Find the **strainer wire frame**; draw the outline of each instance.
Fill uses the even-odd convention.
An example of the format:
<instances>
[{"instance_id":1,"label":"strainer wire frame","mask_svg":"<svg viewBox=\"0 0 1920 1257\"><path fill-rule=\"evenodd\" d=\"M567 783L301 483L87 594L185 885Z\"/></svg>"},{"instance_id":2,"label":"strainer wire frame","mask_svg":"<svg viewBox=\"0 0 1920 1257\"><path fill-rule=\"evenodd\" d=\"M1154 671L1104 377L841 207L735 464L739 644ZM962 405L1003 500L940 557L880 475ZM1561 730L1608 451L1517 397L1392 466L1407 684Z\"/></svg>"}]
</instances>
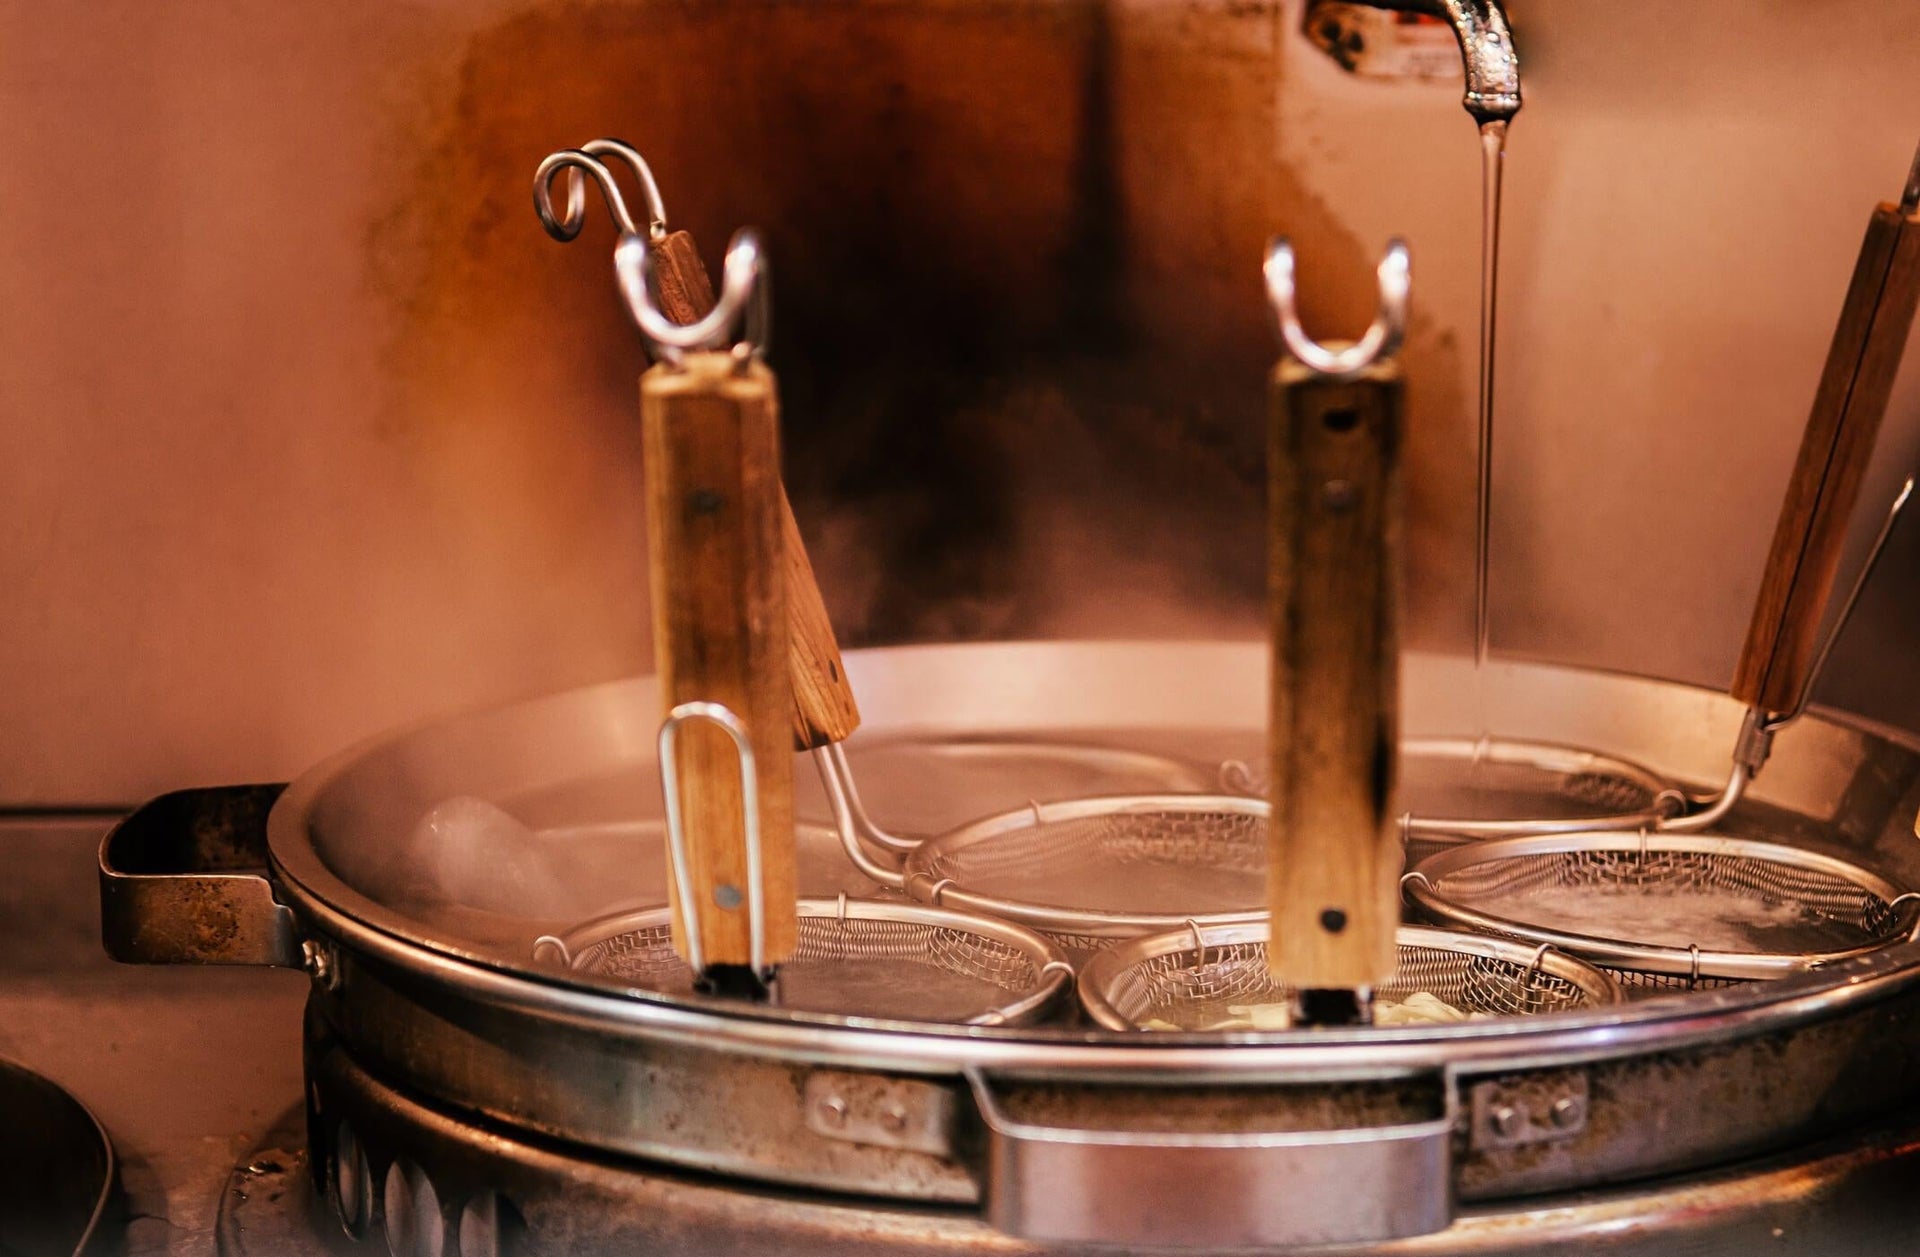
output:
<instances>
[{"instance_id":1,"label":"strainer wire frame","mask_svg":"<svg viewBox=\"0 0 1920 1257\"><path fill-rule=\"evenodd\" d=\"M1896 494L1834 618L1822 638L1789 708L1775 712L1757 704L1748 706L1732 749L1725 783L1713 794L1695 796L1679 791L1662 792L1647 810L1579 819L1519 819L1459 822L1402 817L1403 836L1431 840L1482 840L1604 832L1635 833L1643 829L1672 834L1701 834L1719 825L1743 799L1769 759L1775 738L1804 714L1829 661L1913 495L1916 477L1909 476ZM1756 623L1764 607L1755 606Z\"/></svg>"},{"instance_id":2,"label":"strainer wire frame","mask_svg":"<svg viewBox=\"0 0 1920 1257\"><path fill-rule=\"evenodd\" d=\"M1121 1012L1112 997L1117 985L1138 966L1165 957L1192 953L1196 968L1207 963L1207 951L1247 944L1267 945L1269 921L1264 913L1253 919L1209 924L1191 920L1179 928L1136 937L1098 952L1081 965L1075 985L1083 1011L1105 1029L1141 1031L1144 1027ZM1621 986L1607 971L1548 944L1530 945L1511 939L1422 925L1401 925L1396 932L1396 945L1507 962L1519 967L1521 981L1539 972L1572 985L1587 999L1583 1009L1619 1005L1626 999ZM1392 1030L1447 1031L1449 1025L1383 1028ZM1289 1031L1228 1031L1237 1035L1293 1033ZM1176 1033L1202 1034L1215 1032L1193 1030Z\"/></svg>"},{"instance_id":3,"label":"strainer wire frame","mask_svg":"<svg viewBox=\"0 0 1920 1257\"><path fill-rule=\"evenodd\" d=\"M1621 938L1557 930L1468 905L1440 889L1444 877L1499 862L1543 856L1594 854L1651 855L1698 855L1755 862L1836 879L1882 900L1888 912L1920 909L1920 893L1905 891L1885 878L1837 856L1759 840L1698 834L1600 832L1581 835L1547 835L1496 839L1445 849L1428 856L1402 877L1403 894L1431 919L1452 926L1556 947L1608 968L1698 980L1761 980L1780 977L1874 952L1884 947L1920 935L1920 911L1907 927L1860 947L1828 952L1745 952L1642 942Z\"/></svg>"},{"instance_id":4,"label":"strainer wire frame","mask_svg":"<svg viewBox=\"0 0 1920 1257\"><path fill-rule=\"evenodd\" d=\"M1064 953L1044 936L1013 923L958 910L910 902L860 899L841 894L835 898L802 897L796 909L800 920L857 921L897 923L947 929L988 939L1024 955L1033 965L1034 978L1032 987L966 1018L961 1024L983 1026L1026 1026L1042 1019L1053 1007L1075 972ZM671 924L671 909L665 904L613 913L582 924L559 936L545 935L536 940L532 953L536 962L557 963L574 972L590 973L585 959L594 947L626 934L661 929ZM668 947L661 958L686 963ZM824 1010L808 1009L808 1016L820 1016ZM851 1011L841 1015L860 1018L866 1015Z\"/></svg>"},{"instance_id":5,"label":"strainer wire frame","mask_svg":"<svg viewBox=\"0 0 1920 1257\"><path fill-rule=\"evenodd\" d=\"M916 843L887 859L868 851L854 817L846 781L832 755L839 748L827 746L814 752L846 854L861 872L883 886L903 893L918 902L998 917L1089 948L1198 921L1203 925L1265 920L1264 906L1216 913L1121 911L1087 908L999 896L968 889L963 883L928 871L926 865L939 856L980 843L1000 841L1047 824L1134 814L1221 814L1265 818L1268 814L1267 801L1234 795L1169 793L1092 796L1051 803L1036 802L985 817Z\"/></svg>"},{"instance_id":6,"label":"strainer wire frame","mask_svg":"<svg viewBox=\"0 0 1920 1257\"><path fill-rule=\"evenodd\" d=\"M1454 759L1483 758L1492 765L1538 768L1570 777L1588 775L1610 778L1645 794L1647 803L1639 808L1582 817L1542 818L1453 818L1404 812L1396 820L1403 841L1449 845L1490 838L1560 833L1652 829L1681 819L1695 800L1668 778L1650 768L1613 754L1578 746L1522 738L1428 735L1405 738L1401 745L1402 759L1441 756ZM1257 797L1265 794L1266 778L1241 759L1228 759L1220 765L1219 779L1223 790Z\"/></svg>"}]
</instances>

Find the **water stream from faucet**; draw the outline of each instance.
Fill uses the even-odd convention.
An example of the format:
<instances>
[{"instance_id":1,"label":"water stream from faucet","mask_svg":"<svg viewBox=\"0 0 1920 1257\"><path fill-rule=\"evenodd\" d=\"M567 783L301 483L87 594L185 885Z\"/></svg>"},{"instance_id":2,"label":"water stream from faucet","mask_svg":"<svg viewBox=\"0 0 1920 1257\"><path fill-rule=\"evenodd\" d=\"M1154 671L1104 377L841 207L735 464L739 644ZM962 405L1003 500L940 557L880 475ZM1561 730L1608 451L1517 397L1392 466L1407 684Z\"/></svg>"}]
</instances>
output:
<instances>
[{"instance_id":1,"label":"water stream from faucet","mask_svg":"<svg viewBox=\"0 0 1920 1257\"><path fill-rule=\"evenodd\" d=\"M1498 275L1502 187L1507 121L1499 118L1479 125L1482 154L1482 237L1478 395L1476 514L1475 539L1473 720L1476 744L1473 766L1478 769L1492 740L1486 706L1485 670L1490 651L1489 580Z\"/></svg>"}]
</instances>

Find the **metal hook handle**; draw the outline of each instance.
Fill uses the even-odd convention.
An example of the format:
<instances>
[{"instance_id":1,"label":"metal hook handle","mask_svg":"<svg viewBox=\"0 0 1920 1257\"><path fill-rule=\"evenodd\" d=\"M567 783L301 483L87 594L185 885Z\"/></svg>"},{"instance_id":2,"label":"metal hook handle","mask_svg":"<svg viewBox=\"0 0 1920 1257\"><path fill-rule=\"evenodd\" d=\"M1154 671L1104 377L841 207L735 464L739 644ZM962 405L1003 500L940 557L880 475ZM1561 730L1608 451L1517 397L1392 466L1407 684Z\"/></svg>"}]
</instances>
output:
<instances>
[{"instance_id":1,"label":"metal hook handle","mask_svg":"<svg viewBox=\"0 0 1920 1257\"><path fill-rule=\"evenodd\" d=\"M686 940L688 962L697 974L706 969L699 925L699 909L692 884L681 807L677 761L678 729L691 720L704 720L720 726L734 742L739 761L747 864L750 959L754 973L764 979L771 972L765 958L765 902L756 761L748 733L740 719L725 705L705 701L692 701L675 706L662 724L658 737L658 751L665 802L668 845Z\"/></svg>"},{"instance_id":2,"label":"metal hook handle","mask_svg":"<svg viewBox=\"0 0 1920 1257\"><path fill-rule=\"evenodd\" d=\"M1393 238L1376 270L1379 292L1377 315L1359 341L1341 350L1331 350L1314 341L1300 324L1296 302L1295 261L1290 241L1276 236L1269 246L1264 268L1268 299L1284 349L1300 362L1322 375L1341 379L1352 378L1379 361L1392 356L1403 342L1408 315L1411 281L1409 251L1401 239Z\"/></svg>"},{"instance_id":3,"label":"metal hook handle","mask_svg":"<svg viewBox=\"0 0 1920 1257\"><path fill-rule=\"evenodd\" d=\"M666 234L666 212L660 190L647 162L635 148L618 139L602 138L572 149L558 151L545 158L537 168L533 188L536 210L544 229L555 239L566 243L577 237L585 221L585 198L583 173L593 176L622 235L639 235L639 230L610 168L598 158L611 157L621 160L633 171L649 214L648 235L657 239ZM553 179L563 172L567 175L565 212L556 214L553 203Z\"/></svg>"},{"instance_id":4,"label":"metal hook handle","mask_svg":"<svg viewBox=\"0 0 1920 1257\"><path fill-rule=\"evenodd\" d=\"M733 235L726 252L720 295L713 309L695 323L680 325L668 319L655 302L651 280L653 261L648 243L635 235L624 236L615 250L615 266L621 291L631 315L656 356L676 365L688 350L719 349L737 323L745 323L742 339L733 347L742 364L765 353L769 332L769 277L758 233L745 227Z\"/></svg>"}]
</instances>

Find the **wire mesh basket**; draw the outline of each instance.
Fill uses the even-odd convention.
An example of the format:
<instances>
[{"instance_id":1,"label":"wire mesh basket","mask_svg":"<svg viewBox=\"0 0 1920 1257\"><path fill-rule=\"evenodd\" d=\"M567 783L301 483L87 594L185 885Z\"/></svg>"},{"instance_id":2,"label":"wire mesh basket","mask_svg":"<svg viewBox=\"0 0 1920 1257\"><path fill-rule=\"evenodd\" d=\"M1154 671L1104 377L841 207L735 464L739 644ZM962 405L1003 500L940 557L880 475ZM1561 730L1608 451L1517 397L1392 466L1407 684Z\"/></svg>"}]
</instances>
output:
<instances>
[{"instance_id":1,"label":"wire mesh basket","mask_svg":"<svg viewBox=\"0 0 1920 1257\"><path fill-rule=\"evenodd\" d=\"M1082 1006L1093 1020L1108 1028L1194 1031L1284 1028L1284 1009L1291 1004L1292 990L1271 977L1265 919L1212 926L1197 925L1130 940L1095 955L1082 966L1077 986ZM1510 940L1425 927L1402 926L1397 934L1399 961L1394 979L1373 990L1376 1023L1444 1022L1493 1017L1516 1017L1608 1006L1623 998L1615 981L1592 965L1544 946L1529 946Z\"/></svg>"},{"instance_id":2,"label":"wire mesh basket","mask_svg":"<svg viewBox=\"0 0 1920 1257\"><path fill-rule=\"evenodd\" d=\"M1437 922L1560 947L1595 963L1649 979L1635 984L1670 985L1777 977L1902 941L1920 920L1920 897L1876 874L1838 857L1762 841L1693 834L1588 834L1491 840L1430 855L1404 878L1404 890L1426 917Z\"/></svg>"},{"instance_id":3,"label":"wire mesh basket","mask_svg":"<svg viewBox=\"0 0 1920 1257\"><path fill-rule=\"evenodd\" d=\"M1191 920L1225 922L1263 911L1266 896L1267 810L1266 801L1235 796L1171 794L1097 797L1050 804L1041 803L986 818L922 843L907 855L901 869L904 889L913 898L1010 919L1040 931L1069 949L1093 950L1119 939L1174 927Z\"/></svg>"},{"instance_id":4,"label":"wire mesh basket","mask_svg":"<svg viewBox=\"0 0 1920 1257\"><path fill-rule=\"evenodd\" d=\"M1060 950L1030 930L968 913L901 902L841 898L800 900L798 951L779 971L779 1006L799 1011L857 1017L983 1025L1027 1025L1049 1013L1073 974ZM533 958L651 993L684 996L694 992L694 972L672 948L670 910L660 906L611 916L581 926L562 937L545 936L536 943Z\"/></svg>"}]
</instances>

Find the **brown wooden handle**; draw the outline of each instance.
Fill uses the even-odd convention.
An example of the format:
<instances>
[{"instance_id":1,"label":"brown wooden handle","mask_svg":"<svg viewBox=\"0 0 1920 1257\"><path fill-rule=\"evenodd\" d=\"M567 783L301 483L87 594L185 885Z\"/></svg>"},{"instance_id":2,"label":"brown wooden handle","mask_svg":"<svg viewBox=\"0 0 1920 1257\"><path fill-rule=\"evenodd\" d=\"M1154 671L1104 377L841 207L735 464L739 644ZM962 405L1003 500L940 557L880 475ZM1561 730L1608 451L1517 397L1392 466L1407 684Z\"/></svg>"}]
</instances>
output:
<instances>
[{"instance_id":1,"label":"brown wooden handle","mask_svg":"<svg viewBox=\"0 0 1920 1257\"><path fill-rule=\"evenodd\" d=\"M756 363L741 371L729 353L692 353L677 367L654 367L640 380L655 645L664 716L680 703L701 700L723 704L745 724L756 760L768 963L791 957L797 942L795 849L792 816L792 712L783 557L777 410L772 373ZM682 814L705 962L746 966L752 959L743 799L737 752L724 729L692 722L678 735ZM675 894L675 945L685 955L685 921Z\"/></svg>"},{"instance_id":2,"label":"brown wooden handle","mask_svg":"<svg viewBox=\"0 0 1920 1257\"><path fill-rule=\"evenodd\" d=\"M1399 467L1403 388L1397 364L1380 363L1355 380L1329 380L1289 360L1273 376L1269 438L1269 601L1271 633L1269 905L1272 915L1269 957L1274 976L1300 988L1351 988L1385 983L1396 970L1400 854L1392 817L1397 768Z\"/></svg>"},{"instance_id":3,"label":"brown wooden handle","mask_svg":"<svg viewBox=\"0 0 1920 1257\"><path fill-rule=\"evenodd\" d=\"M860 719L857 702L845 674L837 639L784 486L780 487L784 566L788 616L795 749L805 751L848 738L858 727ZM715 305L715 296L709 275L689 234L679 230L651 243L661 309L673 321L687 325L705 316Z\"/></svg>"},{"instance_id":4,"label":"brown wooden handle","mask_svg":"<svg viewBox=\"0 0 1920 1257\"><path fill-rule=\"evenodd\" d=\"M783 523L783 568L786 588L790 677L793 699L793 732L795 749L804 751L847 739L861 723L858 705L846 674L835 633L790 504L783 489L780 495Z\"/></svg>"},{"instance_id":5,"label":"brown wooden handle","mask_svg":"<svg viewBox=\"0 0 1920 1257\"><path fill-rule=\"evenodd\" d=\"M1816 648L1816 636L1830 597L1845 539L1920 299L1920 217L1885 203L1874 211L1845 299L1784 500L1731 691L1736 699L1774 714L1792 710L1808 678Z\"/></svg>"}]
</instances>

